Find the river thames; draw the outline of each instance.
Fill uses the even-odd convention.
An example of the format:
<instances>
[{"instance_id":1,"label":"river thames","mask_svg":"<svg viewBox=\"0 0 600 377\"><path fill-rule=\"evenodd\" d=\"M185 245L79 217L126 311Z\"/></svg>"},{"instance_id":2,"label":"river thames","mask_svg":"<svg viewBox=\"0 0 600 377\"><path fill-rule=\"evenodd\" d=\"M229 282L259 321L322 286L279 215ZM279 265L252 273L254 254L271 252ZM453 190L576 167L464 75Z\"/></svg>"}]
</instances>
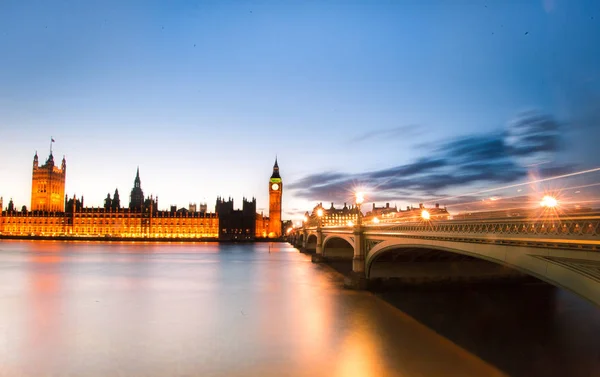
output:
<instances>
[{"instance_id":1,"label":"river thames","mask_svg":"<svg viewBox=\"0 0 600 377\"><path fill-rule=\"evenodd\" d=\"M310 257L283 243L227 244L100 243L37 241L0 241L0 376L458 376L555 375L573 370L572 376L591 376L600 374L599 309L563 291L546 288L507 289L500 293L419 291L374 294L343 289L340 275L327 266L310 263ZM514 318L505 315L508 324L497 324L508 310ZM519 353L519 344L534 351ZM505 334L511 335L514 345L507 343ZM481 346L484 337L491 346Z\"/></svg>"}]
</instances>

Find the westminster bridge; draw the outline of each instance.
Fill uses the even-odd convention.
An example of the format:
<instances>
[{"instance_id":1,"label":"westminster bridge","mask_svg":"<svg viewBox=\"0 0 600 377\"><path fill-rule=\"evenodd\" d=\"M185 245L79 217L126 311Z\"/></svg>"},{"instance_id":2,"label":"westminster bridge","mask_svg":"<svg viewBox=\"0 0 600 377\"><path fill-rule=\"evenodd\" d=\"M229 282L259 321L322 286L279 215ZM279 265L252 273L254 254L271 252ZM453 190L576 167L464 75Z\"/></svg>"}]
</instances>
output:
<instances>
[{"instance_id":1,"label":"westminster bridge","mask_svg":"<svg viewBox=\"0 0 600 377\"><path fill-rule=\"evenodd\" d=\"M455 280L490 277L502 275L530 275L556 286L567 289L600 306L600 215L590 214L586 215L546 219L493 219L420 221L378 224L371 223L343 226L306 225L293 230L289 236L290 242L303 251L314 253L312 257L313 263L328 260L352 260L352 273L346 280L346 287L364 289L371 280L403 279L409 282Z\"/></svg>"}]
</instances>

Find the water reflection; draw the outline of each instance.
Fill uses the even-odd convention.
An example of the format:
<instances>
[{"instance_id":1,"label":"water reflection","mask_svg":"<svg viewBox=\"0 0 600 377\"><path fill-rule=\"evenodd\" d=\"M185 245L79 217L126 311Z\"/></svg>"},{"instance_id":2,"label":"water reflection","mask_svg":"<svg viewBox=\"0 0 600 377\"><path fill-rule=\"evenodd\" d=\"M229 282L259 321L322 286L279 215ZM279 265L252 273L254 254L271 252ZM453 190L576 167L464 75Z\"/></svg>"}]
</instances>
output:
<instances>
[{"instance_id":1,"label":"water reflection","mask_svg":"<svg viewBox=\"0 0 600 377\"><path fill-rule=\"evenodd\" d=\"M308 258L283 244L226 245L210 244L124 244L1 242L0 251L0 332L4 328L3 346L0 350L0 375L14 376L65 375L90 376L124 375L131 376L197 375L210 376L294 376L499 375L497 370L432 332L370 294L342 290L339 276L322 266L312 264Z\"/></svg>"},{"instance_id":2,"label":"water reflection","mask_svg":"<svg viewBox=\"0 0 600 377\"><path fill-rule=\"evenodd\" d=\"M60 293L61 287L61 264L64 259L55 243L43 243L39 251L26 253L28 263L26 263L27 268L28 290L24 295L26 301L23 306L23 315L28 318L21 324L22 328L18 331L27 334L20 348L23 359L45 368L51 368L61 347L46 348L44 344L47 339L55 339L60 343L62 336L61 309L62 297Z\"/></svg>"},{"instance_id":3,"label":"water reflection","mask_svg":"<svg viewBox=\"0 0 600 377\"><path fill-rule=\"evenodd\" d=\"M342 377L359 377L371 375L384 375L386 371L381 369L383 364L381 358L381 354L378 345L379 341L371 333L363 331L348 331L347 335L340 345L339 356L335 375Z\"/></svg>"},{"instance_id":4,"label":"water reflection","mask_svg":"<svg viewBox=\"0 0 600 377\"><path fill-rule=\"evenodd\" d=\"M500 368L512 376L557 376L596 376L600 371L600 339L593 334L600 332L600 309L572 294L544 283L501 286L468 285L462 286L413 289L406 288L402 291L378 293L383 297L405 312L472 353Z\"/></svg>"}]
</instances>

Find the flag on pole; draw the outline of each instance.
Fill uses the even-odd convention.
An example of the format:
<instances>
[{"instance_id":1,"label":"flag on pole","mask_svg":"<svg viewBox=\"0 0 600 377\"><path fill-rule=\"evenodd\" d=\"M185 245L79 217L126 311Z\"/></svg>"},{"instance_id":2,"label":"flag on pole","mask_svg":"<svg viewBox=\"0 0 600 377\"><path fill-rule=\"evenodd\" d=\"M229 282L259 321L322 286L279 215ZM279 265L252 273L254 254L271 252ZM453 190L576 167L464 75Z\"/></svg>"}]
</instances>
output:
<instances>
[{"instance_id":1,"label":"flag on pole","mask_svg":"<svg viewBox=\"0 0 600 377\"><path fill-rule=\"evenodd\" d=\"M55 142L55 141L51 136L51 142Z\"/></svg>"}]
</instances>

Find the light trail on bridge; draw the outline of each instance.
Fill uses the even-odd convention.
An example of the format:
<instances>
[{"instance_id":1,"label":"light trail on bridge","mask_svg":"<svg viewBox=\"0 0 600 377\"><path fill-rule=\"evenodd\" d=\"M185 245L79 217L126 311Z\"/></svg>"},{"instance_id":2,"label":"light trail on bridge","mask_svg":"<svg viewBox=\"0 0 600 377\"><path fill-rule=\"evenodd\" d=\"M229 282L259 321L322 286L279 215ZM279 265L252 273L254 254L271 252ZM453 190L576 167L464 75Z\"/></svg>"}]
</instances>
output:
<instances>
[{"instance_id":1,"label":"light trail on bridge","mask_svg":"<svg viewBox=\"0 0 600 377\"><path fill-rule=\"evenodd\" d=\"M600 186L600 182L596 183L577 186L569 187L570 188L566 188L563 190L576 189L585 188L597 186Z\"/></svg>"},{"instance_id":2,"label":"light trail on bridge","mask_svg":"<svg viewBox=\"0 0 600 377\"><path fill-rule=\"evenodd\" d=\"M519 209L533 209L539 207L540 201L544 195L550 195L556 198L564 209L564 206L572 205L574 210L576 206L582 204L599 202L600 200L595 198L590 199L574 200L571 196L567 196L567 191L585 188L600 186L600 182L590 184L571 186L552 190L544 191L541 195L538 191L531 192L527 192L516 195L501 197L485 198L464 202L458 202L444 205L447 208L452 208L463 207L465 211L472 213L478 213L497 210L496 211ZM510 204L517 205L521 203L521 207L503 207L503 205ZM471 206L485 206L488 208L468 208ZM577 195L581 192L575 192L570 195Z\"/></svg>"},{"instance_id":3,"label":"light trail on bridge","mask_svg":"<svg viewBox=\"0 0 600 377\"><path fill-rule=\"evenodd\" d=\"M600 172L600 167L595 168L551 177L532 180L526 182L515 184L508 185L500 187L482 190L477 191L453 196L448 196L434 199L424 202L430 204L447 200L459 198L467 196L472 196L497 191L520 187L527 186L537 183L546 182L554 180L572 177L596 172Z\"/></svg>"}]
</instances>

